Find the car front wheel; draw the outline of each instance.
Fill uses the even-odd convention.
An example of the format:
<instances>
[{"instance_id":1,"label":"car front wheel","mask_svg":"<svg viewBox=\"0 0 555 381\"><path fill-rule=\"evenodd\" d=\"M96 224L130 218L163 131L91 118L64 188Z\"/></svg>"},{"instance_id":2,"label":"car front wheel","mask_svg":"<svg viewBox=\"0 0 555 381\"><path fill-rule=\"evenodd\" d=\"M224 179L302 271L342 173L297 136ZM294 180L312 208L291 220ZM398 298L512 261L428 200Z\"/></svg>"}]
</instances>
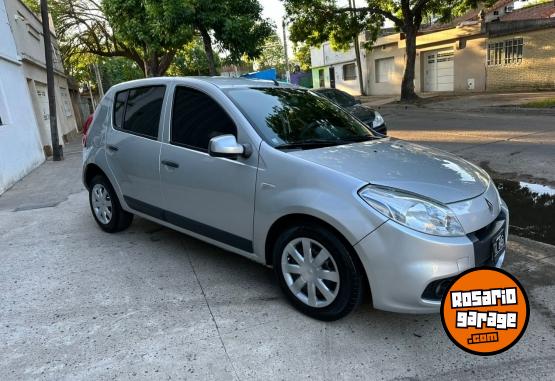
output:
<instances>
[{"instance_id":1,"label":"car front wheel","mask_svg":"<svg viewBox=\"0 0 555 381\"><path fill-rule=\"evenodd\" d=\"M316 319L328 321L336 320L346 315L359 304L362 297L363 287L363 278L357 269L349 252L342 240L333 232L321 226L300 226L291 228L282 233L274 247L274 270L283 291L294 306L302 312Z\"/></svg>"}]
</instances>

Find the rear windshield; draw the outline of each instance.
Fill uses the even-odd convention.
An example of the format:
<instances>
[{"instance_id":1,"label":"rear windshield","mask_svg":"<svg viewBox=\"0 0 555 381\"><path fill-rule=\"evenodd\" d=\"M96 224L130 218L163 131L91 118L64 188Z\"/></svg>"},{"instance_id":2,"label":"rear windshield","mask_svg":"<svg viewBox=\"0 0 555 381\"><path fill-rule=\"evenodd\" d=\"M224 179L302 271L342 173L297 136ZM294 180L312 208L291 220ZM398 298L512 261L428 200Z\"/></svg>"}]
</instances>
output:
<instances>
[{"instance_id":1,"label":"rear windshield","mask_svg":"<svg viewBox=\"0 0 555 381\"><path fill-rule=\"evenodd\" d=\"M253 125L264 140L274 147L294 143L317 141L325 142L354 141L359 141L377 136L368 127L327 99L305 89L281 88L232 88L224 90L227 95Z\"/></svg>"}]
</instances>

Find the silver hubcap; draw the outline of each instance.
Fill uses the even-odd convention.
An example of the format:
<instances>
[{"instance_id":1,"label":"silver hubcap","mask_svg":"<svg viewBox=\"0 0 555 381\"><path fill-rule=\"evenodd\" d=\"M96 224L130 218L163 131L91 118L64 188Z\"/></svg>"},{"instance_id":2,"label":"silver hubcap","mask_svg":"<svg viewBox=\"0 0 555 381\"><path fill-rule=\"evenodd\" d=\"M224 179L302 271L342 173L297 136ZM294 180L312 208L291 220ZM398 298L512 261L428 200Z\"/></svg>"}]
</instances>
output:
<instances>
[{"instance_id":1,"label":"silver hubcap","mask_svg":"<svg viewBox=\"0 0 555 381\"><path fill-rule=\"evenodd\" d=\"M109 193L105 187L101 184L95 184L92 190L92 205L93 211L97 219L103 224L107 224L111 221L112 215L112 204L111 199Z\"/></svg>"},{"instance_id":2,"label":"silver hubcap","mask_svg":"<svg viewBox=\"0 0 555 381\"><path fill-rule=\"evenodd\" d=\"M287 244L282 254L281 265L285 281L291 291L297 299L310 306L320 308L330 305L336 298L339 290L340 280L337 266L333 258L327 250L321 244L314 240L309 238L296 238Z\"/></svg>"}]
</instances>

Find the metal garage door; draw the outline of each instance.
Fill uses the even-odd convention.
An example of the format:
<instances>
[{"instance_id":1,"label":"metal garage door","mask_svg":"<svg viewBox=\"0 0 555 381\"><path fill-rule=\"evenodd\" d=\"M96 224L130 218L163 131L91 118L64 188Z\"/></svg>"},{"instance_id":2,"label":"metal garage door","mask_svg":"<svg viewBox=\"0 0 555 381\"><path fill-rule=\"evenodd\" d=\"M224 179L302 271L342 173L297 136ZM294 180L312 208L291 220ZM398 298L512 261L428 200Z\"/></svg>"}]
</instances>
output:
<instances>
[{"instance_id":1,"label":"metal garage door","mask_svg":"<svg viewBox=\"0 0 555 381\"><path fill-rule=\"evenodd\" d=\"M454 91L454 52L451 48L447 50L443 50L430 52L425 53L424 62L425 67L424 70L424 91Z\"/></svg>"}]
</instances>

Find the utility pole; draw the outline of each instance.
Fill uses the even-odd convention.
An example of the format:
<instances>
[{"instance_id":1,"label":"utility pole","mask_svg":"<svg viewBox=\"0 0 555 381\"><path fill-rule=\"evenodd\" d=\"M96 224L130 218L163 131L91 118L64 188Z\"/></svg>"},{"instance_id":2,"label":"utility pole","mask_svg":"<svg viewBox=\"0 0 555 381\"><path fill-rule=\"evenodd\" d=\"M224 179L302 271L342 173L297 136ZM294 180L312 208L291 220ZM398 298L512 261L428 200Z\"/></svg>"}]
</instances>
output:
<instances>
[{"instance_id":1,"label":"utility pole","mask_svg":"<svg viewBox=\"0 0 555 381\"><path fill-rule=\"evenodd\" d=\"M360 91L361 95L366 95L364 89L364 83L362 75L362 69L359 43L358 34L354 34L354 45L357 64L359 84ZM349 0L349 7L353 9L352 13L352 17L355 18L356 16L356 7L355 0Z\"/></svg>"},{"instance_id":2,"label":"utility pole","mask_svg":"<svg viewBox=\"0 0 555 381\"><path fill-rule=\"evenodd\" d=\"M286 24L285 19L284 18L282 21L283 36L284 52L285 63L286 69L286 78L287 82L290 82L290 77L289 64L287 46Z\"/></svg>"},{"instance_id":3,"label":"utility pole","mask_svg":"<svg viewBox=\"0 0 555 381\"><path fill-rule=\"evenodd\" d=\"M48 7L47 0L41 0L40 3L42 23L45 52L46 69L47 73L47 86L49 106L49 115L51 134L53 157L53 161L58 161L63 160L63 150L61 145L59 145L59 138L57 126L57 120L55 94L54 73L53 69L52 48L50 27L49 22Z\"/></svg>"}]
</instances>

